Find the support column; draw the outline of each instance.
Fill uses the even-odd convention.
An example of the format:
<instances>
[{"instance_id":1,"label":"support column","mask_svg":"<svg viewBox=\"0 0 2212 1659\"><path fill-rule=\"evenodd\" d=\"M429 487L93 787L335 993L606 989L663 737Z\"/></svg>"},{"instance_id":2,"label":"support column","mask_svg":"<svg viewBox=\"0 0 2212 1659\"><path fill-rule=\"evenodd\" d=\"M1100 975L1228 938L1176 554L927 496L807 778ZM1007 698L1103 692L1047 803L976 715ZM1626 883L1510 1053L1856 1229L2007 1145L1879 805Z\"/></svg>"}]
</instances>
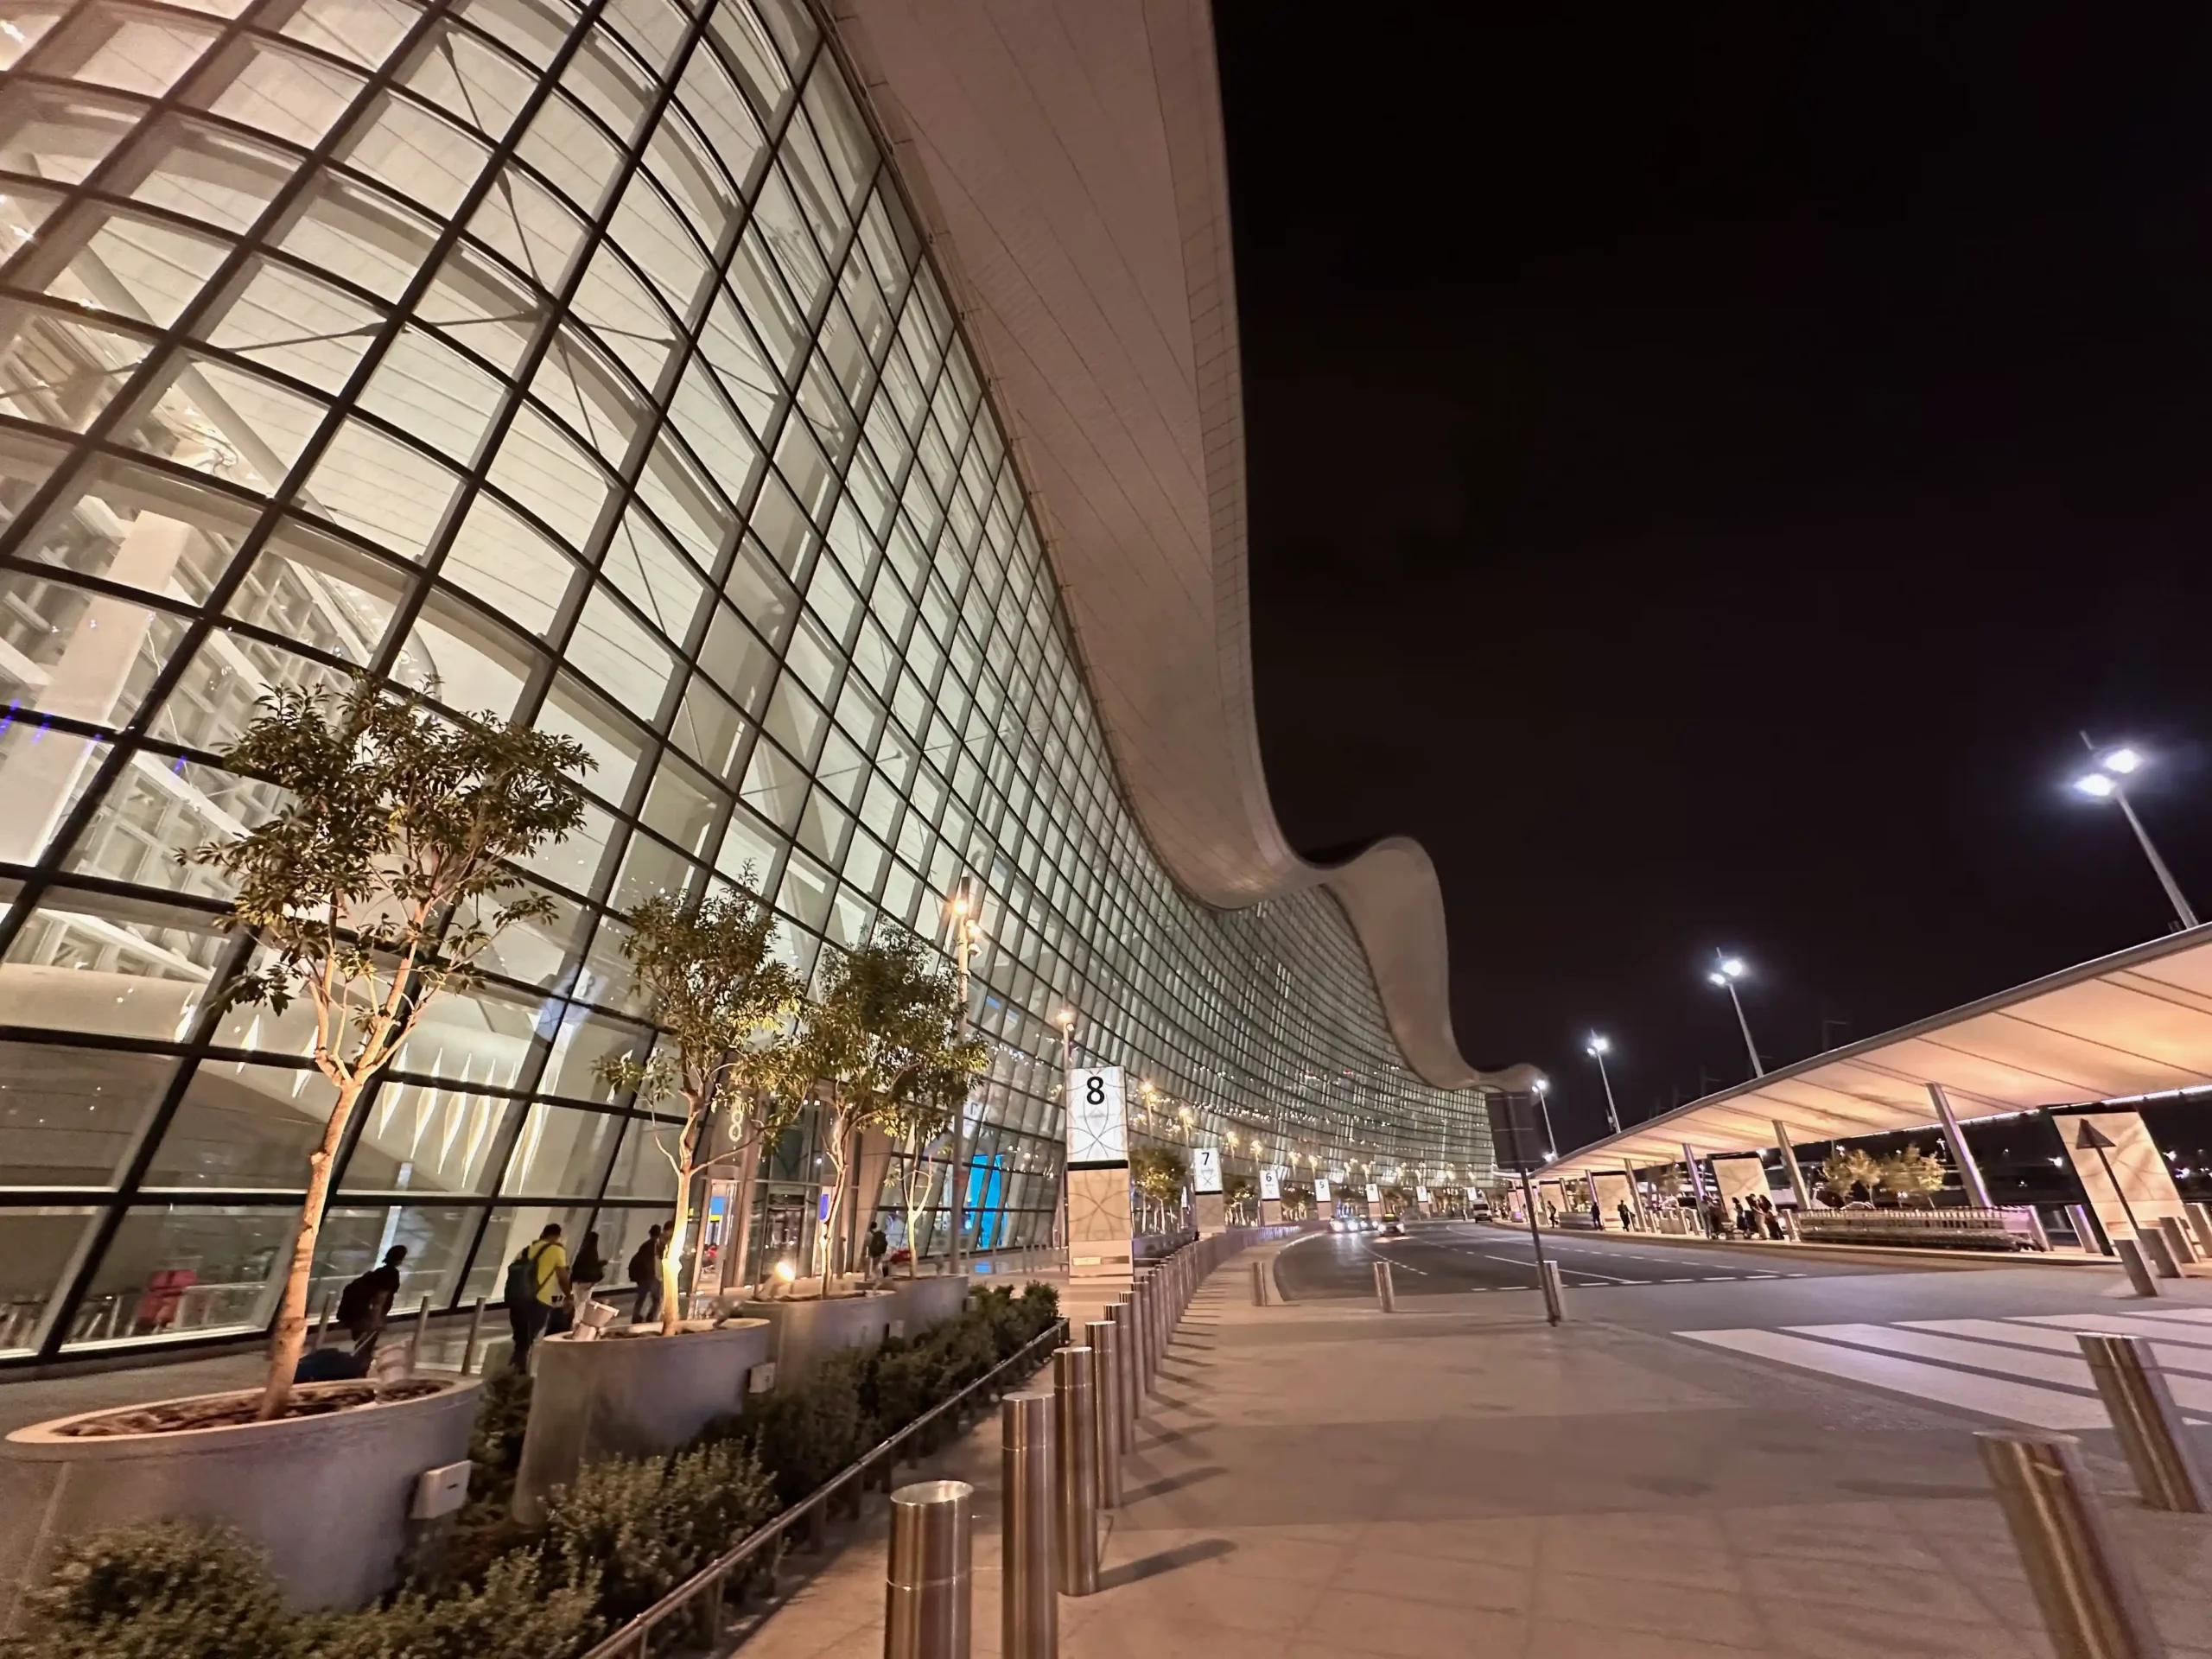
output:
<instances>
[{"instance_id":1,"label":"support column","mask_svg":"<svg viewBox=\"0 0 2212 1659\"><path fill-rule=\"evenodd\" d=\"M1961 1125L1942 1085L1930 1082L1926 1086L1960 1175L1967 1205L1977 1207L1993 1207L1988 1189L1965 1139Z\"/></svg>"},{"instance_id":2,"label":"support column","mask_svg":"<svg viewBox=\"0 0 2212 1659\"><path fill-rule=\"evenodd\" d=\"M1809 1212L1813 1202L1809 1188L1795 1151L1792 1136L1787 1126L1774 1119L1772 1126L1788 1177L1800 1212Z\"/></svg>"},{"instance_id":3,"label":"support column","mask_svg":"<svg viewBox=\"0 0 2212 1659\"><path fill-rule=\"evenodd\" d=\"M1649 1220L1641 1193L1635 1167L1624 1162L1622 1167L1629 1185L1629 1198L1632 1213L1640 1225L1649 1228Z\"/></svg>"},{"instance_id":4,"label":"support column","mask_svg":"<svg viewBox=\"0 0 2212 1659\"><path fill-rule=\"evenodd\" d=\"M1697 1155L1688 1143L1681 1143L1681 1147L1694 1199L1701 1212L1707 1198L1707 1190Z\"/></svg>"}]
</instances>

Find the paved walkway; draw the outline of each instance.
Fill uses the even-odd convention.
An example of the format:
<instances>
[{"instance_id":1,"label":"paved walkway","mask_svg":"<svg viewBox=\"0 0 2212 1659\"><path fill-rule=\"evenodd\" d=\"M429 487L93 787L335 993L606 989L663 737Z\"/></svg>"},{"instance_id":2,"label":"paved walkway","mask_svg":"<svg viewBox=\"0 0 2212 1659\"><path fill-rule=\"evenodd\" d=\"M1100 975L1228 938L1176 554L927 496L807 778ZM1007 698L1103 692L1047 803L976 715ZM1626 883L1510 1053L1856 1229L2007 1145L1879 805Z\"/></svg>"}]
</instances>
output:
<instances>
[{"instance_id":1,"label":"paved walkway","mask_svg":"<svg viewBox=\"0 0 2212 1659\"><path fill-rule=\"evenodd\" d=\"M1611 1321L1595 1308L1553 1331L1509 1297L1464 1297L1389 1317L1349 1301L1253 1309L1242 1259L1217 1272L1186 1319L1123 1476L1130 1500L1113 1518L1102 1594L1063 1603L1062 1652L1075 1659L1482 1655L1562 1659L1660 1659L1660 1656L2020 1656L2050 1651L1971 1440L1988 1416L1657 1329ZM2212 1655L2212 1519L2154 1516L2135 1508L2107 1433L2091 1433L2088 1454L2177 1656ZM745 1648L747 1659L872 1659L881 1651L881 1521L766 1621ZM946 1455L938 1469L978 1485L975 1651L998 1652L997 1427L988 1423ZM1681 1324L1742 1330L1750 1285L1668 1287L1715 1299L1713 1311ZM2077 1306L2111 1312L2115 1305L2085 1281ZM1969 1275L1942 1274L1947 1304Z\"/></svg>"}]
</instances>

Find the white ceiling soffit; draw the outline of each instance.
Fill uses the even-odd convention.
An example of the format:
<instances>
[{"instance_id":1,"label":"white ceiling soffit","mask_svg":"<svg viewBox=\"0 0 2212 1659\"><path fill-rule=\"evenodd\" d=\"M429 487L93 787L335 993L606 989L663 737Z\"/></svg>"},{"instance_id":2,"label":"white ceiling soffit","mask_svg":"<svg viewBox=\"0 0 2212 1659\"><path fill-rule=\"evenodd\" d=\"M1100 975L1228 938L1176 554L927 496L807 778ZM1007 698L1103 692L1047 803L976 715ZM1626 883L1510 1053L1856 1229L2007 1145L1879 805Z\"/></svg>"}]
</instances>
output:
<instances>
[{"instance_id":1,"label":"white ceiling soffit","mask_svg":"<svg viewBox=\"0 0 2212 1659\"><path fill-rule=\"evenodd\" d=\"M830 0L837 31L894 149L1019 454L1116 762L1147 836L1179 883L1206 903L1232 908L1325 883L1344 905L1373 968L1394 1035L1414 1072L1436 1087L1526 1081L1525 1071L1480 1074L1459 1056L1449 1020L1445 924L1433 867L1415 842L1393 837L1333 870L1308 865L1287 844L1274 817L1255 739L1249 657L1240 366L1217 75L1207 0Z\"/></svg>"},{"instance_id":2,"label":"white ceiling soffit","mask_svg":"<svg viewBox=\"0 0 2212 1659\"><path fill-rule=\"evenodd\" d=\"M1936 1121L1928 1084L1941 1084L1961 1118L2159 1094L2212 1084L2212 928L2199 927L2081 965L1924 1021L1821 1055L1690 1104L1561 1157L1561 1173L1679 1161L1685 1142L1700 1154L1771 1148L1778 1120L1799 1142L1928 1127Z\"/></svg>"}]
</instances>

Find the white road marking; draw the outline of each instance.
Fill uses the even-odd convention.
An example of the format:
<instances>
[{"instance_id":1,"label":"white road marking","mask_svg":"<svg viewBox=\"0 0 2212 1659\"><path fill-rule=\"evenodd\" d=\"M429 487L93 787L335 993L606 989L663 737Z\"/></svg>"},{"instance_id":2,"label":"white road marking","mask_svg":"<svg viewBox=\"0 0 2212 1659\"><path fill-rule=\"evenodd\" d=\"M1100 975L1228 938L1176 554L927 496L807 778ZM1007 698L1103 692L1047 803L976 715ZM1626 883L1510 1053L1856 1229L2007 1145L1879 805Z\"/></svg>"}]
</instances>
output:
<instances>
[{"instance_id":1,"label":"white road marking","mask_svg":"<svg viewBox=\"0 0 2212 1659\"><path fill-rule=\"evenodd\" d=\"M2079 1356L2082 1351L2073 1332L2018 1322L1980 1319L1901 1321L1906 1327L2003 1343L2048 1351ZM2197 1346L2153 1341L2152 1352L2163 1370L2212 1377L2212 1352Z\"/></svg>"},{"instance_id":2,"label":"white road marking","mask_svg":"<svg viewBox=\"0 0 2212 1659\"><path fill-rule=\"evenodd\" d=\"M1739 1329L1681 1332L1691 1340L2008 1421L2062 1432L2107 1427L2108 1422L2101 1402L2093 1397L1775 1331Z\"/></svg>"}]
</instances>

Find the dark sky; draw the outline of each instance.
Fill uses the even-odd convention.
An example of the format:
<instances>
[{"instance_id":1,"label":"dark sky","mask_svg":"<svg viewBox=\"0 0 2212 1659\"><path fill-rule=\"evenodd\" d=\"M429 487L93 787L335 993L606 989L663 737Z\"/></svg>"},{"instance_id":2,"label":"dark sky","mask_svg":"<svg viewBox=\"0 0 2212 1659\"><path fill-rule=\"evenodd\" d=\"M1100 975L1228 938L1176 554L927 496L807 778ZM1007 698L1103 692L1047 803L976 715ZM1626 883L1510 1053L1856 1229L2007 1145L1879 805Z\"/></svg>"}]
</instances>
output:
<instances>
[{"instance_id":1,"label":"dark sky","mask_svg":"<svg viewBox=\"0 0 2212 1659\"><path fill-rule=\"evenodd\" d=\"M1747 1010L1768 1064L1784 1063L2163 932L2169 912L2117 813L2069 798L2084 729L2156 753L2136 800L2186 889L2212 908L2212 14L2200 6L1967 8L1811 3L1777 7L1331 7L1218 0L1246 372L1256 668L1262 741L1280 818L1309 850L1406 831L1436 858L1450 913L1460 1046L1479 1064L1531 1059L1554 1072L1567 1145L1601 1128L1584 1032L1607 1031L1625 1116L1745 1073L1732 1016L1702 974L1716 945L1748 957Z\"/></svg>"}]
</instances>

